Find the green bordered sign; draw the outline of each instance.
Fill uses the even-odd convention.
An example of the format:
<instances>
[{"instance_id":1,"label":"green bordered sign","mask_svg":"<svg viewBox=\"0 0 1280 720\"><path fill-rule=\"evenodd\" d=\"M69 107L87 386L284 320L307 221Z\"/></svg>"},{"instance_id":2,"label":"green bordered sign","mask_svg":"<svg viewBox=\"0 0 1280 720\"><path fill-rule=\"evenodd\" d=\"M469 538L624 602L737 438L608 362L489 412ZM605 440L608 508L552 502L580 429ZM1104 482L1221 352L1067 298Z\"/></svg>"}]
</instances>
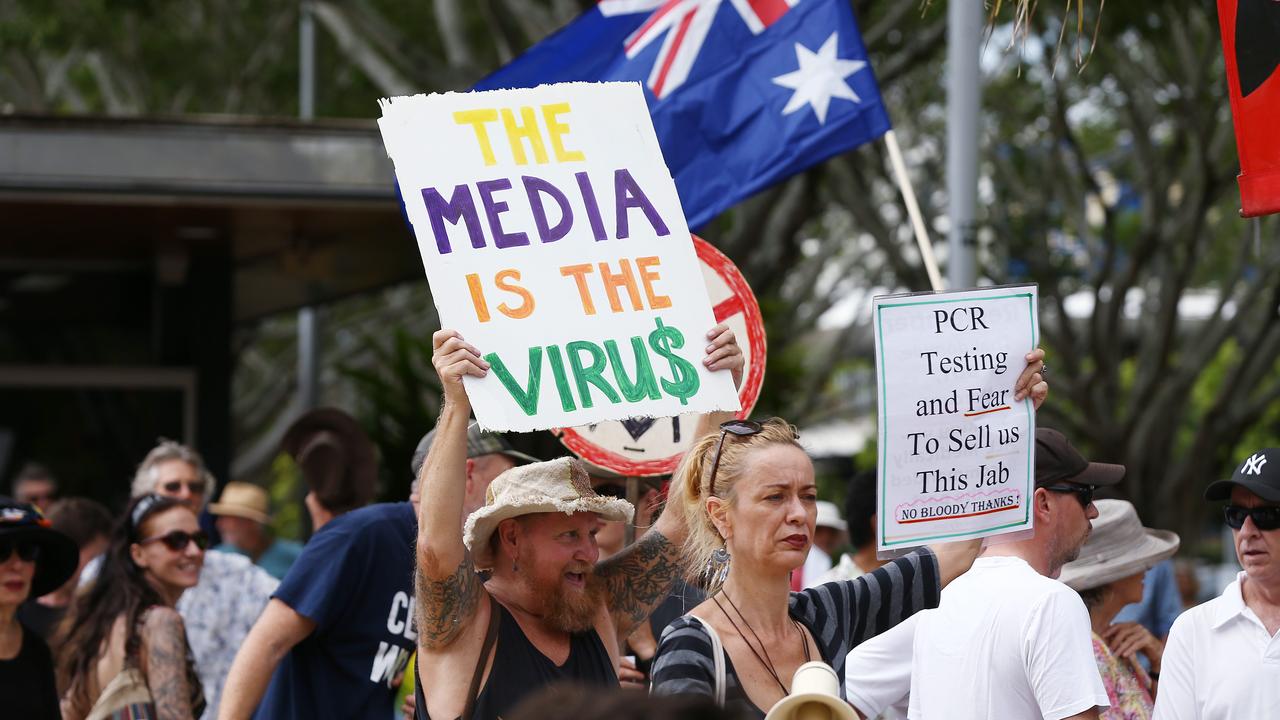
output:
<instances>
[{"instance_id":1,"label":"green bordered sign","mask_svg":"<svg viewBox=\"0 0 1280 720\"><path fill-rule=\"evenodd\" d=\"M874 301L879 432L879 550L892 551L928 543L998 535L1032 529L1028 500L1034 485L1034 409L1031 400L1014 401L1014 386L1025 365L1024 356L1038 345L1037 286L1020 285L951 292L879 296Z\"/></svg>"}]
</instances>

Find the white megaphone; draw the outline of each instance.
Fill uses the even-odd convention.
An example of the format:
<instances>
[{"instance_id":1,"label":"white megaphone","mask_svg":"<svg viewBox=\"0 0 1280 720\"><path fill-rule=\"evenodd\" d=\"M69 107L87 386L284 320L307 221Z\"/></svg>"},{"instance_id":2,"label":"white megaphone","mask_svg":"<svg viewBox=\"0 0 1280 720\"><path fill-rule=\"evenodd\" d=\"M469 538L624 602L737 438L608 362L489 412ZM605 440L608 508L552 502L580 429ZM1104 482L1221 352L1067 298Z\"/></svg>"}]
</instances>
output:
<instances>
[{"instance_id":1,"label":"white megaphone","mask_svg":"<svg viewBox=\"0 0 1280 720\"><path fill-rule=\"evenodd\" d=\"M795 673L790 694L779 701L769 710L765 720L856 720L857 716L851 705L841 698L839 692L839 680L834 670L824 662L812 661L801 665Z\"/></svg>"}]
</instances>

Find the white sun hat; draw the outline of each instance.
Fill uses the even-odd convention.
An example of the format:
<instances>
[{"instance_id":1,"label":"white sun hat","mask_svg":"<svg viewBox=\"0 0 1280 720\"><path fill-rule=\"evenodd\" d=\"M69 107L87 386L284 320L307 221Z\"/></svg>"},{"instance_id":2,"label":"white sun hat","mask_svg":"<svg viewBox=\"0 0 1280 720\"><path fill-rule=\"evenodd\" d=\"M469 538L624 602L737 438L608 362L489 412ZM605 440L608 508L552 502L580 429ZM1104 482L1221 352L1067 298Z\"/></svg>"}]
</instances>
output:
<instances>
[{"instance_id":1,"label":"white sun hat","mask_svg":"<svg viewBox=\"0 0 1280 720\"><path fill-rule=\"evenodd\" d=\"M486 493L486 503L467 518L464 527L464 542L478 570L494 567L489 538L502 520L529 514L561 512L568 515L578 512L597 513L603 520L630 521L634 513L634 507L625 500L597 495L592 488L587 472L579 460L565 457L511 468L493 479Z\"/></svg>"},{"instance_id":2,"label":"white sun hat","mask_svg":"<svg viewBox=\"0 0 1280 720\"><path fill-rule=\"evenodd\" d=\"M1179 536L1169 531L1144 528L1132 504L1122 500L1102 499L1094 502L1099 515L1092 523L1092 530L1077 559L1064 565L1058 580L1077 590L1087 590L1099 587L1146 570L1175 554L1180 544Z\"/></svg>"},{"instance_id":3,"label":"white sun hat","mask_svg":"<svg viewBox=\"0 0 1280 720\"><path fill-rule=\"evenodd\" d=\"M857 716L851 705L839 696L840 682L834 670L824 662L812 661L802 665L796 670L789 695L780 700L769 711L764 720L856 720Z\"/></svg>"},{"instance_id":4,"label":"white sun hat","mask_svg":"<svg viewBox=\"0 0 1280 720\"><path fill-rule=\"evenodd\" d=\"M816 527L827 527L842 531L847 531L847 523L841 516L839 510L835 504L831 502L820 500L816 502Z\"/></svg>"}]
</instances>

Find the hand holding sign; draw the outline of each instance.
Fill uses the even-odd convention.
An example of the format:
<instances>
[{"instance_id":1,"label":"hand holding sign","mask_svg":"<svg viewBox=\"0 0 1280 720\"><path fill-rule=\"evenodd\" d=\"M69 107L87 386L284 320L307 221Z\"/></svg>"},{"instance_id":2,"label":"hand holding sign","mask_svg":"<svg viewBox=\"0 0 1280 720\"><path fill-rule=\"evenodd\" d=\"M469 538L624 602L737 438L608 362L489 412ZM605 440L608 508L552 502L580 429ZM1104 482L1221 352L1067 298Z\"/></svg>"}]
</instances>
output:
<instances>
[{"instance_id":1,"label":"hand holding sign","mask_svg":"<svg viewBox=\"0 0 1280 720\"><path fill-rule=\"evenodd\" d=\"M635 83L572 83L525 89L384 99L380 126L418 242L441 322L485 351L456 368L480 423L492 429L533 430L633 417L659 417L740 407L730 379L699 360L699 341L714 317L671 176L663 162L641 89Z\"/></svg>"},{"instance_id":2,"label":"hand holding sign","mask_svg":"<svg viewBox=\"0 0 1280 720\"><path fill-rule=\"evenodd\" d=\"M462 378L469 377L486 378L491 366L479 349L464 340L456 330L440 329L433 334L433 349L432 364L440 378L444 389L445 402L458 410L466 410L471 407ZM712 372L729 371L736 385L740 384L744 365L744 357L735 335L725 324L718 324L705 334L710 343L706 347L702 365Z\"/></svg>"}]
</instances>

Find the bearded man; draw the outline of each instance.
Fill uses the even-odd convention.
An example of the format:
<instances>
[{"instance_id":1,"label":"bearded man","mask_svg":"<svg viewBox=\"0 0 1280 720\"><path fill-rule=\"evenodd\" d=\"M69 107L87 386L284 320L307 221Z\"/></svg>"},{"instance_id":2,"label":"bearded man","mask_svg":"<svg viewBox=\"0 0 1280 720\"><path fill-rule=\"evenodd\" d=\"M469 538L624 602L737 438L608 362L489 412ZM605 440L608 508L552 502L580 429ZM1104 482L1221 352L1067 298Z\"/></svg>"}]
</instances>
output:
<instances>
[{"instance_id":1,"label":"bearded man","mask_svg":"<svg viewBox=\"0 0 1280 720\"><path fill-rule=\"evenodd\" d=\"M461 380L465 376L485 377L489 367L479 351L450 329L433 335L433 364L444 386L444 401L432 444L419 478L422 487L417 540L418 718L497 718L536 690L559 680L616 687L622 639L647 617L669 591L680 572L679 549L687 530L670 514L664 514L639 541L601 562L595 537L603 521L630 520L634 509L624 500L599 496L592 490L588 473L577 460L566 458L514 468L492 480L484 505L461 523L466 485L466 439L471 407ZM729 370L740 384L744 361L733 333L721 324L709 331L705 366L712 371ZM722 419L715 414L705 417L700 430L711 428Z\"/></svg>"}]
</instances>

